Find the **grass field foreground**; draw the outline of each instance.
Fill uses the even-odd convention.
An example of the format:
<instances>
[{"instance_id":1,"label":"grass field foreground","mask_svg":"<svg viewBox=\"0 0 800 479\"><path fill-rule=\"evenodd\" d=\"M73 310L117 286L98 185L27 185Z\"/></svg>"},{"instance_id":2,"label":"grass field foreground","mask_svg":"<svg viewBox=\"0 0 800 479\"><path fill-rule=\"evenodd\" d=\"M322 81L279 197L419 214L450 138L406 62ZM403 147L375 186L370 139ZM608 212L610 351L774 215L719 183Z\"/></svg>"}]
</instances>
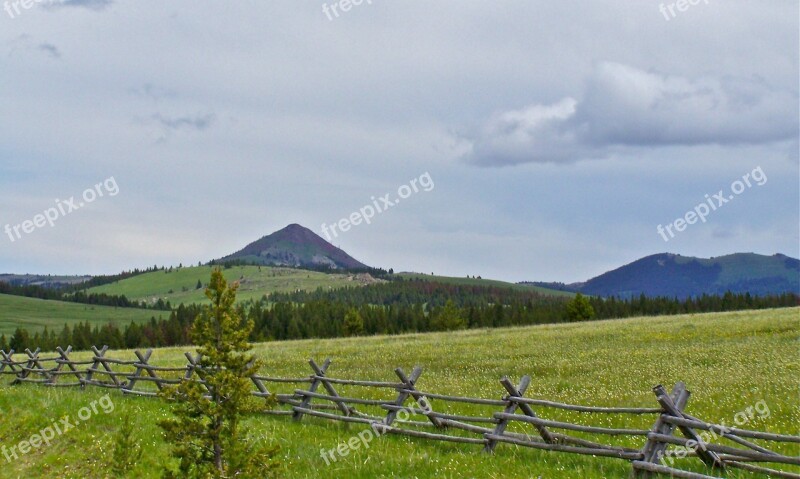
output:
<instances>
[{"instance_id":1,"label":"grass field foreground","mask_svg":"<svg viewBox=\"0 0 800 479\"><path fill-rule=\"evenodd\" d=\"M265 360L264 374L283 377L308 376L307 359L333 358L329 376L392 381L395 366L409 371L417 364L426 369L417 384L420 391L497 399L503 394L497 380L507 375L516 383L524 373L533 376L527 396L597 406L655 406L651 386L685 381L693 393L686 411L705 420L731 424L735 415L762 400L769 406L769 417L757 417L744 427L784 434L798 434L800 407L798 403L800 308L789 309L644 318L464 332L326 340L311 340L257 344L254 351ZM280 445L285 477L436 478L627 478L631 468L626 461L537 451L501 443L494 455L482 454L479 446L446 443L387 435L372 441L369 449L360 449L326 467L319 450L335 448L366 427L331 422L308 417L298 424L287 418L253 414L246 426L269 443ZM45 446L10 462L0 455L1 477L108 477L111 442L124 414L132 414L145 455L128 477L155 478L170 460L155 422L168 415L168 407L158 399L128 397L107 389L52 389L34 385L8 386L7 375L0 385L0 436L3 445L15 445L64 415L74 416L80 408L108 393L116 404L114 413L97 415ZM612 427L651 428L653 417L596 416L540 408L536 410L543 418ZM185 365L182 354L187 348L156 349L150 362L164 367ZM382 396L359 387L340 387L339 394L373 398L395 397L391 390ZM452 412L491 414L497 408L465 405ZM681 461L685 469L704 472L698 459ZM780 452L799 455L797 445L787 445ZM131 359L130 352L113 352L111 358ZM727 478L755 477L744 472L731 472ZM271 392L288 392L295 386L289 385Z\"/></svg>"}]
</instances>

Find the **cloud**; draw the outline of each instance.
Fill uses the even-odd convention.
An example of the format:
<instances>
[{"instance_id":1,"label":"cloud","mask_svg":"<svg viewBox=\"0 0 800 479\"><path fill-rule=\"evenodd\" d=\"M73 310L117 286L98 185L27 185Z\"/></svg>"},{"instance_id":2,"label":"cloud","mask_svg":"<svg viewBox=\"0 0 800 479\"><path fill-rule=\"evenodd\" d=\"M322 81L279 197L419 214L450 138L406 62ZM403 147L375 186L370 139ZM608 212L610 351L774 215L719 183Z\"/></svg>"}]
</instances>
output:
<instances>
[{"instance_id":1,"label":"cloud","mask_svg":"<svg viewBox=\"0 0 800 479\"><path fill-rule=\"evenodd\" d=\"M798 129L797 93L773 88L761 78L689 78L646 71L622 64L606 62L594 69L580 101L569 97L551 105L535 105L494 115L472 134L463 135L460 139L471 145L463 158L466 162L482 166L503 166L533 162L563 163L577 160L606 157L618 150L675 146L765 144L796 138Z\"/></svg>"},{"instance_id":2,"label":"cloud","mask_svg":"<svg viewBox=\"0 0 800 479\"><path fill-rule=\"evenodd\" d=\"M194 115L189 114L172 116L157 112L144 119L136 119L137 122L144 125L151 125L155 128L154 137L155 143L159 144L168 141L174 133L181 131L190 131L199 132L207 130L214 124L216 117L213 113L209 113L203 114L199 113Z\"/></svg>"},{"instance_id":3,"label":"cloud","mask_svg":"<svg viewBox=\"0 0 800 479\"><path fill-rule=\"evenodd\" d=\"M163 127L169 130L193 129L198 131L207 129L213 122L214 118L213 114L198 115L192 116L168 117L156 112L151 118Z\"/></svg>"},{"instance_id":4,"label":"cloud","mask_svg":"<svg viewBox=\"0 0 800 479\"><path fill-rule=\"evenodd\" d=\"M495 162L505 165L523 163L534 161L568 161L576 151L577 141L574 131L567 127L568 121L575 116L577 101L572 98L566 98L553 105L533 105L522 110L505 112L494 115L480 130L468 155L473 163L483 164Z\"/></svg>"},{"instance_id":5,"label":"cloud","mask_svg":"<svg viewBox=\"0 0 800 479\"><path fill-rule=\"evenodd\" d=\"M57 46L48 42L37 43L35 39L30 35L26 34L22 34L5 43L9 46L8 52L8 56L12 57L23 52L30 51L42 53L53 59L57 59L61 58L61 53Z\"/></svg>"},{"instance_id":6,"label":"cloud","mask_svg":"<svg viewBox=\"0 0 800 479\"><path fill-rule=\"evenodd\" d=\"M177 97L177 93L173 90L164 88L150 83L144 83L141 88L134 88L130 89L130 92L135 95L150 99L154 102L157 103L164 99L173 99Z\"/></svg>"},{"instance_id":7,"label":"cloud","mask_svg":"<svg viewBox=\"0 0 800 479\"><path fill-rule=\"evenodd\" d=\"M61 54L59 50L55 45L48 43L43 43L38 45L38 50L42 51L49 55L52 58L60 58Z\"/></svg>"}]
</instances>

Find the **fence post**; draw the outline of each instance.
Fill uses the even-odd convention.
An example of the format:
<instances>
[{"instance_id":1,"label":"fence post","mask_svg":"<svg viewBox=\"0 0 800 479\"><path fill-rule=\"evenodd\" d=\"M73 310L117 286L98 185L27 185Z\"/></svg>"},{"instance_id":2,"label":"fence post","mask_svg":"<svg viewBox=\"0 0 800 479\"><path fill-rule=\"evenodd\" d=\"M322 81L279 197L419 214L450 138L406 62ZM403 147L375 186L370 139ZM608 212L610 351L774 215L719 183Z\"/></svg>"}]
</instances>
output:
<instances>
[{"instance_id":1,"label":"fence post","mask_svg":"<svg viewBox=\"0 0 800 479\"><path fill-rule=\"evenodd\" d=\"M56 347L56 351L59 355L59 359L56 360L57 366L54 372L60 372L65 364L75 375L80 382L81 377L79 372L77 371L72 362L68 357L72 350L71 344L67 348L66 351L59 346ZM48 385L56 385L58 375L53 375L51 380Z\"/></svg>"},{"instance_id":2,"label":"fence post","mask_svg":"<svg viewBox=\"0 0 800 479\"><path fill-rule=\"evenodd\" d=\"M28 356L28 358L25 366L22 366L20 370L17 374L17 378L11 383L13 385L21 383L23 379L27 378L30 374L31 370L34 365L38 365L39 369L41 366L38 362L38 356L41 350L40 348L36 348L33 352L26 348L25 352Z\"/></svg>"},{"instance_id":3,"label":"fence post","mask_svg":"<svg viewBox=\"0 0 800 479\"><path fill-rule=\"evenodd\" d=\"M8 367L12 373L16 374L16 370L12 358L15 352L12 348L7 354L5 351L0 350L0 374L3 374L3 371Z\"/></svg>"},{"instance_id":4,"label":"fence post","mask_svg":"<svg viewBox=\"0 0 800 479\"><path fill-rule=\"evenodd\" d=\"M315 368L315 375L312 377L313 379L308 391L312 393L316 392L321 382L320 379L326 372L331 363L330 358L327 358L321 367ZM304 397L299 407L306 410L310 404L312 399L311 396L304 396ZM295 408L293 416L293 420L298 421L302 419L304 413Z\"/></svg>"},{"instance_id":5,"label":"fence post","mask_svg":"<svg viewBox=\"0 0 800 479\"><path fill-rule=\"evenodd\" d=\"M395 421L400 410L403 406L408 397L413 397L416 403L427 413L433 411L427 399L422 397L416 390L415 384L424 370L417 365L412 371L411 375L407 376L401 368L395 368L395 374L397 375L404 387L398 394L398 398L396 399L394 404L395 408L389 410L386 417L383 422L385 425L390 426ZM425 415L438 428L445 427L441 420L430 415Z\"/></svg>"},{"instance_id":6,"label":"fence post","mask_svg":"<svg viewBox=\"0 0 800 479\"><path fill-rule=\"evenodd\" d=\"M531 379L528 375L522 377L518 387L514 387L512 384L511 390L515 392L520 396L523 395L529 386ZM503 434L509 422L509 419L501 419L496 426L493 434L498 436ZM504 413L509 414L513 414L516 410L519 403L509 400L504 410ZM494 451L497 444L497 440L488 439L483 451L489 453ZM500 382L505 386L505 381L510 382L506 376Z\"/></svg>"},{"instance_id":7,"label":"fence post","mask_svg":"<svg viewBox=\"0 0 800 479\"><path fill-rule=\"evenodd\" d=\"M534 418L539 418L529 405L523 402L514 401L514 398L523 398L523 393L517 390L507 377L500 381L509 394L509 400L518 404L518 406L527 416ZM534 427L545 442L549 444L554 444L558 442L556 439L545 426L535 424Z\"/></svg>"},{"instance_id":8,"label":"fence post","mask_svg":"<svg viewBox=\"0 0 800 479\"><path fill-rule=\"evenodd\" d=\"M667 444L662 443L655 439L648 438L642 450L643 457L642 462L658 464L667 448ZM678 411L682 411L685 407L688 401L690 394L683 382L677 382L672 391L670 398L674 406ZM675 426L662 420L661 414L657 419L652 428L653 433L670 435L674 432ZM634 466L631 475L631 479L649 479L653 477L654 473L646 470L638 469ZM659 385L652 389L657 396L659 391L663 390L663 386Z\"/></svg>"},{"instance_id":9,"label":"fence post","mask_svg":"<svg viewBox=\"0 0 800 479\"><path fill-rule=\"evenodd\" d=\"M152 377L154 373L143 366L147 366L153 351L152 349L148 349L143 355L139 350L135 350L134 352L140 363L135 365L136 369L133 375L128 377L128 381L126 385L120 389L124 392L127 391L132 391L136 383L146 369L149 376ZM161 390L160 383L156 383L159 390Z\"/></svg>"},{"instance_id":10,"label":"fence post","mask_svg":"<svg viewBox=\"0 0 800 479\"><path fill-rule=\"evenodd\" d=\"M258 371L256 370L251 374L250 378L258 390L261 396L263 396L268 407L270 406L270 399L272 395L264 384L262 380L258 376ZM254 363L252 362L248 364L248 368L252 367ZM252 394L258 394L257 392Z\"/></svg>"},{"instance_id":11,"label":"fence post","mask_svg":"<svg viewBox=\"0 0 800 479\"><path fill-rule=\"evenodd\" d=\"M662 385L654 387L654 392L660 405L661 405L665 412L674 417L681 418L685 418L681 410L677 408L666 392ZM702 447L696 450L698 455L707 466L718 469L724 469L725 465L715 452L706 450ZM690 427L678 425L678 429L689 439L694 441L701 446L703 442L699 435Z\"/></svg>"},{"instance_id":12,"label":"fence post","mask_svg":"<svg viewBox=\"0 0 800 479\"><path fill-rule=\"evenodd\" d=\"M323 386L329 394L331 396L336 397L340 397L335 389L331 383L324 378L326 371L321 369L316 363L313 359L309 359L309 364L314 371L316 377L320 377ZM344 403L339 401L335 401L336 406L346 415L344 416L350 416L352 413L352 409Z\"/></svg>"}]
</instances>

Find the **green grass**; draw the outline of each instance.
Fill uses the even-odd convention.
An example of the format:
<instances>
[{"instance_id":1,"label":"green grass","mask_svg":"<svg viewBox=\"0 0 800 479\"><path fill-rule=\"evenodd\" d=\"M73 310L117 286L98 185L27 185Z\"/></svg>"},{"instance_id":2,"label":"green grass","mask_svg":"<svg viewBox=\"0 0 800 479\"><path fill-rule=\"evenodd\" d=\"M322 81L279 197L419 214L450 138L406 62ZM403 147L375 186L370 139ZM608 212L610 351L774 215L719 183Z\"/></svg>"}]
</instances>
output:
<instances>
[{"instance_id":1,"label":"green grass","mask_svg":"<svg viewBox=\"0 0 800 479\"><path fill-rule=\"evenodd\" d=\"M92 293L103 293L111 295L124 295L130 299L154 303L160 298L170 301L173 305L205 302L204 289L196 289L198 280L206 286L212 270L211 266L175 268L172 272L159 271L140 275L110 284L88 289ZM350 274L332 274L288 268L261 266L237 266L223 271L230 281L240 280L240 288L237 296L239 300L259 299L265 294L273 292L314 291L318 288L335 289L362 285ZM493 280L458 278L407 273L398 275L407 278L417 278L440 281L449 284L505 287L520 290L534 290L544 294L572 297L572 293L525 285L521 285Z\"/></svg>"},{"instance_id":2,"label":"green grass","mask_svg":"<svg viewBox=\"0 0 800 479\"><path fill-rule=\"evenodd\" d=\"M205 287L209 280L213 267L209 266L175 268L170 272L160 271L147 273L110 284L89 289L89 293L104 293L112 295L124 295L130 299L154 303L160 298L170 301L173 305L205 302L204 289L196 289L198 279ZM313 291L319 288L339 288L358 285L358 281L352 279L352 275L342 274L333 274L279 267L239 266L224 270L225 276L231 281L240 280L240 288L237 296L239 300L260 299L264 294L272 292L292 292L298 290Z\"/></svg>"},{"instance_id":3,"label":"green grass","mask_svg":"<svg viewBox=\"0 0 800 479\"><path fill-rule=\"evenodd\" d=\"M0 294L0 334L5 334L8 338L18 326L27 329L31 334L43 330L45 326L57 333L62 329L65 323L71 325L87 321L91 324L100 326L111 322L121 327L133 321L146 321L153 317L168 316L168 312L147 310L131 308L119 308L79 304L66 302L45 300Z\"/></svg>"},{"instance_id":4,"label":"green grass","mask_svg":"<svg viewBox=\"0 0 800 479\"><path fill-rule=\"evenodd\" d=\"M308 358L333 358L330 377L395 380L393 369L399 366L409 372L417 364L425 369L416 387L427 392L490 398L503 396L498 380L507 374L516 383L524 373L533 376L527 396L581 404L604 406L655 406L651 386L685 381L692 394L686 411L707 421L732 423L736 414L763 400L769 406L770 417L756 417L744 427L784 434L798 434L800 407L798 403L800 308L776 310L644 318L464 332L257 344L254 351L267 362L261 371L270 376L293 377L309 375ZM501 443L494 455L481 454L480 447L385 435L327 467L320 456L320 449L332 449L365 428L306 417L298 424L288 418L254 415L246 420L246 427L269 443L280 445L285 477L417 478L627 478L631 468L626 461L560 453L548 453ZM0 455L2 478L30 477L107 478L111 440L125 412L132 413L146 454L128 477L155 478L170 460L155 421L168 415L168 407L158 399L127 397L110 390L116 409L111 415L100 414L42 448L9 463ZM0 382L0 437L5 445L17 444L62 415L76 416L78 410L110 391L97 388L82 390L27 385L10 387L6 376ZM651 428L653 417L589 415L536 407L542 417L610 427ZM184 365L183 347L155 351L151 362L160 365ZM462 405L448 409L439 401L431 400L433 409L488 415L499 408ZM341 395L387 399L395 395L354 387L336 387ZM698 459L684 460L681 467L698 472L705 472ZM796 443L779 450L792 455L800 454ZM730 472L729 478L758 477L742 472ZM131 359L131 352L114 352L110 357ZM269 389L275 392L289 392L294 384ZM640 448L642 442L632 441L627 444ZM531 430L513 426L516 432Z\"/></svg>"}]
</instances>

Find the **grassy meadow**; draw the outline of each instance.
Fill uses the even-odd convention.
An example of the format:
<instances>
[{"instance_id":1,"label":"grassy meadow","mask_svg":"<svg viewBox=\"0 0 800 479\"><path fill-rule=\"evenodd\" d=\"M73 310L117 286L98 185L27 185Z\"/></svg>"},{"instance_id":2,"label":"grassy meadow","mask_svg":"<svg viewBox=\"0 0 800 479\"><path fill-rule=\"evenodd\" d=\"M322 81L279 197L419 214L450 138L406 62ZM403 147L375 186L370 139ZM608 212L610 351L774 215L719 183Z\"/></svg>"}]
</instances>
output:
<instances>
[{"instance_id":1,"label":"grassy meadow","mask_svg":"<svg viewBox=\"0 0 800 479\"><path fill-rule=\"evenodd\" d=\"M777 433L798 434L800 426L798 387L800 375L800 308L645 318L488 330L382 337L266 343L255 345L255 351L265 362L261 372L269 376L300 377L310 374L307 358L333 358L328 376L393 381L395 366L410 372L415 364L425 369L416 387L427 392L498 399L504 394L497 380L507 375L516 383L523 374L533 376L526 396L580 404L603 406L656 406L651 388L658 383L670 387L677 381L685 381L692 394L686 412L710 422L732 424L735 414L763 400L769 407L769 416L757 416L743 427ZM627 478L631 468L627 461L539 451L500 443L494 455L481 454L481 446L449 443L386 435L326 467L319 450L335 448L367 426L336 423L306 416L300 424L288 418L254 414L247 419L247 428L267 443L279 445L284 478L346 477L351 478ZM132 415L145 455L127 477L158 478L162 465L171 462L155 421L168 415L168 407L158 399L122 396L117 390L50 388L33 385L10 386L7 375L0 380L0 443L15 445L64 415L75 416L80 408L109 393L116 409L110 414L99 413L45 446L9 462L0 454L0 476L4 478L63 477L67 478L110 477L112 441L124 415ZM654 416L592 415L535 407L545 419L566 420L591 425L650 429ZM151 363L165 366L183 366L182 348L155 350ZM430 401L432 409L489 416L498 407L462 405L448 409L435 399ZM394 398L394 392L338 386L340 395L370 398ZM681 461L685 468L703 473L702 463L694 458ZM798 456L798 444L784 446L781 451ZM749 473L731 471L726 478L756 477ZM111 358L132 359L131 352L113 352ZM286 384L269 390L288 393L296 386ZM640 441L616 442L640 448ZM532 432L515 424L511 431ZM74 358L86 357L88 353L75 353Z\"/></svg>"},{"instance_id":2,"label":"grassy meadow","mask_svg":"<svg viewBox=\"0 0 800 479\"><path fill-rule=\"evenodd\" d=\"M160 298L170 301L173 305L205 302L204 289L196 289L198 280L205 286L214 267L210 266L195 266L193 267L174 268L171 272L160 271L143 274L105 285L88 289L90 293L103 293L111 295L124 295L130 299L154 303ZM350 274L326 273L289 268L262 266L237 266L224 270L225 276L232 281L237 280L241 283L237 295L238 300L260 299L263 295L273 292L314 291L319 288L330 289L358 286L364 284ZM561 296L574 296L570 293L526 285L520 285L494 280L433 276L411 273L402 273L401 277L440 281L447 284L503 287L524 290L535 290L545 294Z\"/></svg>"},{"instance_id":3,"label":"grassy meadow","mask_svg":"<svg viewBox=\"0 0 800 479\"><path fill-rule=\"evenodd\" d=\"M139 275L109 284L88 289L92 293L115 295L124 295L130 299L154 303L160 298L170 301L173 305L205 302L204 288L196 289L197 281L206 286L214 266L196 266L191 267L174 268L170 271L158 271ZM238 300L260 299L263 295L272 292L291 292L299 290L313 291L319 288L340 288L360 284L348 274L333 274L288 268L261 266L237 266L224 270L225 276L232 281L238 280L241 284L237 294Z\"/></svg>"},{"instance_id":4,"label":"grassy meadow","mask_svg":"<svg viewBox=\"0 0 800 479\"><path fill-rule=\"evenodd\" d=\"M9 338L17 327L26 328L32 335L38 331L42 331L45 327L58 333L66 323L72 327L76 323L88 321L92 326L101 326L111 322L121 327L133 321L141 322L147 321L152 317L168 317L170 312L148 310L133 308L120 308L55 301L0 294L0 334L4 334Z\"/></svg>"}]
</instances>

